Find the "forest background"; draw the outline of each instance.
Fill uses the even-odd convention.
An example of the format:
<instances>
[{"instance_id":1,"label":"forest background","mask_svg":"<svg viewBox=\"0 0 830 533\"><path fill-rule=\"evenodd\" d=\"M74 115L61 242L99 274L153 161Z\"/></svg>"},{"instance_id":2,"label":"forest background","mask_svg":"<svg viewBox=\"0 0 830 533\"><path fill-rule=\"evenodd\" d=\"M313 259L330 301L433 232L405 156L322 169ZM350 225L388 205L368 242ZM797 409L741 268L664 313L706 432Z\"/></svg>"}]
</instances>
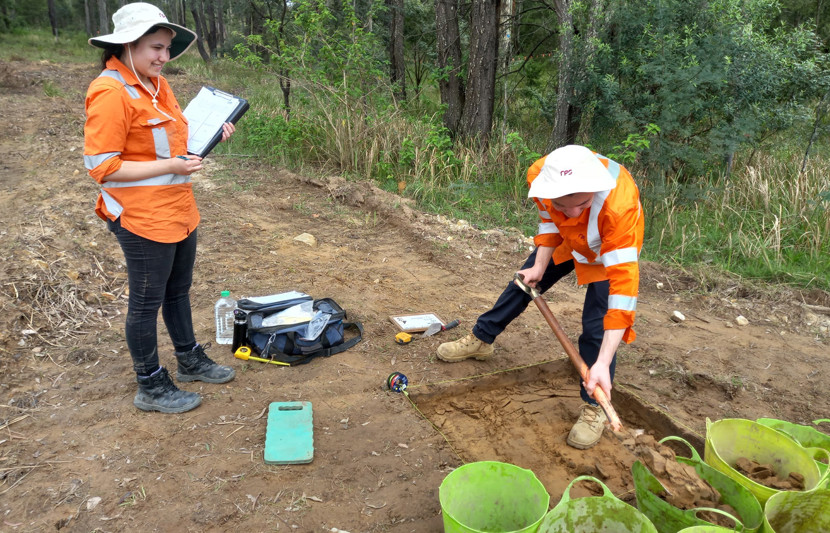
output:
<instances>
[{"instance_id":1,"label":"forest background","mask_svg":"<svg viewBox=\"0 0 830 533\"><path fill-rule=\"evenodd\" d=\"M167 76L190 71L215 81L214 86L245 96L252 105L233 141L219 149L228 156L269 158L274 164L307 174L339 174L351 179L371 179L381 188L414 199L423 210L465 219L480 227L514 226L534 235L538 215L526 197L525 170L535 159L558 145L582 143L628 166L639 183L648 220L644 258L678 265L713 285L725 276L830 290L830 117L830 3L822 0L470 0L165 0L155 2L172 21L194 28L201 37L193 51L164 68ZM109 0L0 0L0 62L23 52L46 61L97 61L98 54L85 39L112 31L111 14L125 2ZM61 87L45 84L46 95L60 94ZM193 95L177 95L183 104Z\"/></svg>"}]
</instances>

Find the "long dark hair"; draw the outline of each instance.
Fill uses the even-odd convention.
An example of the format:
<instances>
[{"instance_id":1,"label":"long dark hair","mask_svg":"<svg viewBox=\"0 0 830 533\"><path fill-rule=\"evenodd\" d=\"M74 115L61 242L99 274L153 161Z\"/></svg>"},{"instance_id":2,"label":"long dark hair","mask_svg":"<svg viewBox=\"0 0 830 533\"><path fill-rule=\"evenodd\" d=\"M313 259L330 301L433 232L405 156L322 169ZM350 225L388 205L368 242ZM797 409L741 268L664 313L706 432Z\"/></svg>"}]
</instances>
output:
<instances>
[{"instance_id":1,"label":"long dark hair","mask_svg":"<svg viewBox=\"0 0 830 533\"><path fill-rule=\"evenodd\" d=\"M107 67L107 63L112 57L116 57L120 58L125 49L125 44L107 44L103 49L101 60L101 67L104 71ZM168 29L163 26L157 26L152 27L134 42L136 42L143 37L154 33L163 28Z\"/></svg>"},{"instance_id":2,"label":"long dark hair","mask_svg":"<svg viewBox=\"0 0 830 533\"><path fill-rule=\"evenodd\" d=\"M113 57L120 57L124 50L124 45L120 44L111 44L106 47L103 50L101 58L101 66L102 70L107 69L107 62Z\"/></svg>"}]
</instances>

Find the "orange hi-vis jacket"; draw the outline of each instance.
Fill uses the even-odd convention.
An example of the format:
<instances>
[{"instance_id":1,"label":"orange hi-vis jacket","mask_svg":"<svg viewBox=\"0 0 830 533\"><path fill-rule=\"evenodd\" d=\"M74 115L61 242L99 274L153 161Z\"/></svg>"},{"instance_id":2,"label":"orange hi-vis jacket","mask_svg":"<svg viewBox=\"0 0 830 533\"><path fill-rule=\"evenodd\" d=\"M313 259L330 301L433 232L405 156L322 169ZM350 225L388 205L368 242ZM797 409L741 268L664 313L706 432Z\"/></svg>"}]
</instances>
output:
<instances>
[{"instance_id":1,"label":"orange hi-vis jacket","mask_svg":"<svg viewBox=\"0 0 830 533\"><path fill-rule=\"evenodd\" d=\"M643 244L644 232L644 219L637 186L630 174L623 166L603 156L595 154L616 181L616 185L612 190L595 192L591 206L577 218L568 218L561 212L555 209L550 199L532 198L538 207L541 220L538 232L534 239L535 245L554 248L552 259L556 265L573 259L578 283L585 284L608 279L610 283L608 309L604 319L604 329L626 329L623 339L628 343L637 338L632 328L635 318L639 281L638 259ZM528 171L527 179L529 186L539 174L545 162L544 157L535 162Z\"/></svg>"},{"instance_id":2,"label":"orange hi-vis jacket","mask_svg":"<svg viewBox=\"0 0 830 533\"><path fill-rule=\"evenodd\" d=\"M124 182L107 181L107 176L121 168L122 161L148 161L164 159L187 154L188 123L166 80L160 76L157 81L160 85L155 109L150 95L133 74L118 58L114 57L107 62L107 68L89 85L85 105L87 118L84 129L85 140L84 157L85 166L89 173L102 187L96 206L96 212L101 219L120 220L121 226L135 234L157 242L174 243L185 239L198 225L200 218L193 193L190 175L166 174L136 181Z\"/></svg>"}]
</instances>

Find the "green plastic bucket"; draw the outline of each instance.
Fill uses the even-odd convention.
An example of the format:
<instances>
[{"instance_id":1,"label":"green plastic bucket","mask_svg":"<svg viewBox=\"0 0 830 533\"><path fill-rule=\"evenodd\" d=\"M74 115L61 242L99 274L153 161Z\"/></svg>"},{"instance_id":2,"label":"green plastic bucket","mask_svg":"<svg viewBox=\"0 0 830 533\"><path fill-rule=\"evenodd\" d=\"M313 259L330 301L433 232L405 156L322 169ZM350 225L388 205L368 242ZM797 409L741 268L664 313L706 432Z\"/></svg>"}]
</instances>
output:
<instances>
[{"instance_id":1,"label":"green plastic bucket","mask_svg":"<svg viewBox=\"0 0 830 533\"><path fill-rule=\"evenodd\" d=\"M771 464L776 472L783 473L798 472L804 476L805 491L818 487L822 477L811 453L785 434L753 421L741 419L723 419L712 423L707 417L704 456L705 462L738 482L752 492L763 506L770 497L782 491L764 486L749 479L733 468L738 458L745 457L763 464Z\"/></svg>"},{"instance_id":2,"label":"green plastic bucket","mask_svg":"<svg viewBox=\"0 0 830 533\"><path fill-rule=\"evenodd\" d=\"M534 533L549 507L550 497L545 488L532 471L510 464L491 461L464 464L446 476L439 488L439 498L442 510L445 533Z\"/></svg>"},{"instance_id":3,"label":"green plastic bucket","mask_svg":"<svg viewBox=\"0 0 830 533\"><path fill-rule=\"evenodd\" d=\"M544 518L539 526L539 533L657 533L657 530L648 518L638 510L615 497L611 491L600 481L590 476L581 476L574 479L567 487L560 501ZM570 499L570 490L573 484L582 480L592 480L603 488L603 496Z\"/></svg>"},{"instance_id":4,"label":"green plastic bucket","mask_svg":"<svg viewBox=\"0 0 830 533\"><path fill-rule=\"evenodd\" d=\"M773 495L767 502L765 509L765 533L827 533L830 529L830 490L824 489L816 489L808 492L783 492Z\"/></svg>"},{"instance_id":5,"label":"green plastic bucket","mask_svg":"<svg viewBox=\"0 0 830 533\"><path fill-rule=\"evenodd\" d=\"M639 461L635 462L632 469L638 507L655 525L659 533L674 533L693 526L717 527L697 516L700 511L711 511L728 516L734 521L737 527L748 533L755 533L761 530L763 523L763 511L756 497L746 488L736 481L703 462L697 452L690 443L679 437L667 437L659 442L677 441L685 444L689 448L690 458L677 456L678 461L692 466L700 477L707 482L721 494L721 500L735 509L740 516L740 520L717 509L703 508L683 510L676 507L659 497L663 487L659 480Z\"/></svg>"},{"instance_id":6,"label":"green plastic bucket","mask_svg":"<svg viewBox=\"0 0 830 533\"><path fill-rule=\"evenodd\" d=\"M828 465L824 462L830 454L830 436L810 426L796 424L783 420L768 418L759 418L756 422L772 428L784 433L791 437L803 447L810 451L817 463L819 470L822 474L827 470Z\"/></svg>"}]
</instances>

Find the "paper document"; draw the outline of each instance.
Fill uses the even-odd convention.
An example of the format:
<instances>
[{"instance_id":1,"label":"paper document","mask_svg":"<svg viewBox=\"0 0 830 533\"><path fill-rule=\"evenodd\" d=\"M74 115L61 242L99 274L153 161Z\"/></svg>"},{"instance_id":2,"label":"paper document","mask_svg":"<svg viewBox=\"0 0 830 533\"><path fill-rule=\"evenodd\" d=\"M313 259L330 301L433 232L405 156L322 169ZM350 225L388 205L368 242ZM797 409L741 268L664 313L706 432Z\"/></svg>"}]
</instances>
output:
<instances>
[{"instance_id":1,"label":"paper document","mask_svg":"<svg viewBox=\"0 0 830 533\"><path fill-rule=\"evenodd\" d=\"M188 121L189 130L188 137L188 153L205 157L222 138L222 125L226 122L235 123L247 110L249 106L246 100L210 87L202 87L197 95L187 106L183 112Z\"/></svg>"},{"instance_id":2,"label":"paper document","mask_svg":"<svg viewBox=\"0 0 830 533\"><path fill-rule=\"evenodd\" d=\"M298 291L290 291L282 293L258 297L248 297L246 299L259 304L265 304L281 302L301 298L309 298L309 295Z\"/></svg>"}]
</instances>

